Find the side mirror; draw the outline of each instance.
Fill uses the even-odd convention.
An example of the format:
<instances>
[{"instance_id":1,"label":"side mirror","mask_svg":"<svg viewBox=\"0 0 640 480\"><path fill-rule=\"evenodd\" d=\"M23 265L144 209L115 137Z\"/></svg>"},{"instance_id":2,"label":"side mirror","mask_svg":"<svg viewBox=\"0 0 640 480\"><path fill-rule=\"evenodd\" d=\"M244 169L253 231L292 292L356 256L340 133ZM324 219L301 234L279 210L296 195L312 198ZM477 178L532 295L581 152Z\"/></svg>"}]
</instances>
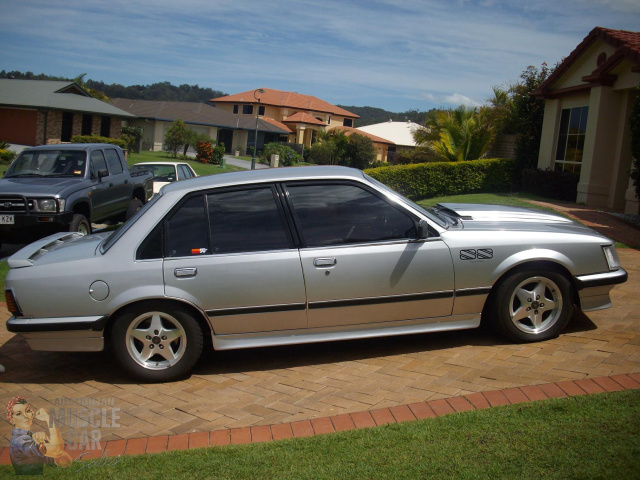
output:
<instances>
[{"instance_id":1,"label":"side mirror","mask_svg":"<svg viewBox=\"0 0 640 480\"><path fill-rule=\"evenodd\" d=\"M429 234L429 228L427 220L421 219L416 226L416 232L417 230L416 237L418 239L424 239L428 238Z\"/></svg>"},{"instance_id":2,"label":"side mirror","mask_svg":"<svg viewBox=\"0 0 640 480\"><path fill-rule=\"evenodd\" d=\"M109 174L107 169L102 169L98 170L98 178L100 181L103 177L107 177Z\"/></svg>"}]
</instances>

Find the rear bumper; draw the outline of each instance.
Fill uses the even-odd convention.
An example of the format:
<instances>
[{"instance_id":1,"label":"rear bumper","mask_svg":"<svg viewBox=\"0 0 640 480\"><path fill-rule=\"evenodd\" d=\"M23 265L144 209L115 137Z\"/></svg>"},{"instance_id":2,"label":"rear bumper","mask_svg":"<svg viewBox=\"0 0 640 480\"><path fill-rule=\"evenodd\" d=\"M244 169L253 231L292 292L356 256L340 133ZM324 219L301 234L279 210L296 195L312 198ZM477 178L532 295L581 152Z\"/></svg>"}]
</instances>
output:
<instances>
[{"instance_id":1,"label":"rear bumper","mask_svg":"<svg viewBox=\"0 0 640 480\"><path fill-rule=\"evenodd\" d=\"M26 340L32 350L45 351L74 351L83 352L102 351L104 347L104 341L103 330L108 317L82 317L60 318L45 318L41 319L12 317L7 322L7 330L20 335Z\"/></svg>"},{"instance_id":2,"label":"rear bumper","mask_svg":"<svg viewBox=\"0 0 640 480\"><path fill-rule=\"evenodd\" d=\"M593 311L608 308L612 306L611 298L609 294L612 288L616 285L626 282L628 278L628 273L621 268L617 270L610 272L576 277L576 282L579 290L580 306L583 311Z\"/></svg>"}]
</instances>

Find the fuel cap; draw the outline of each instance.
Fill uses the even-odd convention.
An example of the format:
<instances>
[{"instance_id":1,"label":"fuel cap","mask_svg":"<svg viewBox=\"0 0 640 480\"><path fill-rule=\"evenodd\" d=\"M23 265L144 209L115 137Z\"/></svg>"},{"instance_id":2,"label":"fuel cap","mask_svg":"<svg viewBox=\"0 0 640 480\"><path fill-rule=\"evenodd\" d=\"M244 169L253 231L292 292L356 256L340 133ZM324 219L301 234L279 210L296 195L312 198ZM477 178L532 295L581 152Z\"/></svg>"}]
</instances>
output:
<instances>
[{"instance_id":1,"label":"fuel cap","mask_svg":"<svg viewBox=\"0 0 640 480\"><path fill-rule=\"evenodd\" d=\"M109 293L109 288L107 284L103 281L94 281L90 287L89 293L92 298L97 301L103 301L108 297Z\"/></svg>"}]
</instances>

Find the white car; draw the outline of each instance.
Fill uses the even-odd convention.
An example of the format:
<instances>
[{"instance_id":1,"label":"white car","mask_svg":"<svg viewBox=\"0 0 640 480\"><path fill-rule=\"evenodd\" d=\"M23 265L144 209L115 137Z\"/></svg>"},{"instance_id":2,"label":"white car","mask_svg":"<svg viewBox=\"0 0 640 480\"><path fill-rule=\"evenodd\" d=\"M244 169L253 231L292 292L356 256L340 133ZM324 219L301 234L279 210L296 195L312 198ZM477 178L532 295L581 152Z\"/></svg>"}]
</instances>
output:
<instances>
[{"instance_id":1,"label":"white car","mask_svg":"<svg viewBox=\"0 0 640 480\"><path fill-rule=\"evenodd\" d=\"M132 173L145 170L153 172L153 195L157 194L161 187L169 183L196 177L198 176L193 169L188 163L178 162L148 162L135 164L129 169Z\"/></svg>"}]
</instances>

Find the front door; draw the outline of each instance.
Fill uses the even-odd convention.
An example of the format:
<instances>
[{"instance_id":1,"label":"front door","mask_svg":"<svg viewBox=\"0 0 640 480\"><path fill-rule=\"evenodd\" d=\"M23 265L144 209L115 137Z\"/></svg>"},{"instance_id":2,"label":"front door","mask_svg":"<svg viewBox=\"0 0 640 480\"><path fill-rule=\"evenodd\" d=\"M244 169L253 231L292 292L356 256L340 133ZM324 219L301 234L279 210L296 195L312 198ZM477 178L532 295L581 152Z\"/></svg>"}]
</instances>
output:
<instances>
[{"instance_id":1,"label":"front door","mask_svg":"<svg viewBox=\"0 0 640 480\"><path fill-rule=\"evenodd\" d=\"M452 313L454 281L452 259L448 248L440 239L416 241L416 224L410 213L379 195L360 186L348 183L333 182L320 184L306 183L285 185L304 244L301 250L301 260L306 283L309 328L324 327L443 317Z\"/></svg>"}]
</instances>

